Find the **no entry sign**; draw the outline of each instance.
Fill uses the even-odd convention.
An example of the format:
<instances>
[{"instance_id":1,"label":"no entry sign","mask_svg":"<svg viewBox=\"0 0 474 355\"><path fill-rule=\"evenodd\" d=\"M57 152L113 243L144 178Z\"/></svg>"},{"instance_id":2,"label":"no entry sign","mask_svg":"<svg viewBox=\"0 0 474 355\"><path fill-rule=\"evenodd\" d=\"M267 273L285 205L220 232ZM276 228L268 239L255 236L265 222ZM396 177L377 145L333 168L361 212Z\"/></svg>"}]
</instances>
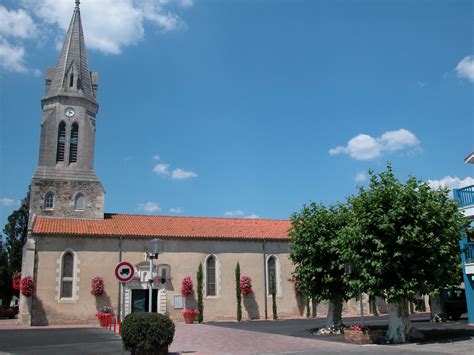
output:
<instances>
[{"instance_id":1,"label":"no entry sign","mask_svg":"<svg viewBox=\"0 0 474 355\"><path fill-rule=\"evenodd\" d=\"M132 264L128 262L122 262L118 263L115 269L115 274L118 280L122 282L128 282L132 280L134 276L134 268Z\"/></svg>"}]
</instances>

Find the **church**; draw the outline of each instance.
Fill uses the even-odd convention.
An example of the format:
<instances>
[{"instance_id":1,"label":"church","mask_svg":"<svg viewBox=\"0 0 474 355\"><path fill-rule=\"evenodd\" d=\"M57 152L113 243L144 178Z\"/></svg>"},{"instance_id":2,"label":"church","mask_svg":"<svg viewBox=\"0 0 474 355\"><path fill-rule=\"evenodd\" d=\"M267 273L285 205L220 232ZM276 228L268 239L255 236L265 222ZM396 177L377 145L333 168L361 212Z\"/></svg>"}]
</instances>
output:
<instances>
[{"instance_id":1,"label":"church","mask_svg":"<svg viewBox=\"0 0 474 355\"><path fill-rule=\"evenodd\" d=\"M29 297L22 295L20 301L19 322L30 325L97 323L95 315L102 306L110 306L115 314L123 316L133 312L152 311L169 314L172 319L182 320L181 310L196 308L196 273L200 264L203 270L203 286L204 320L236 319L235 264L240 263L241 274L250 277L253 292L242 297L243 319L258 319L271 318L272 302L269 281L274 279L278 317L303 316L306 304L290 280L293 267L289 257L289 220L186 217L175 217L154 215L112 214L104 212L105 191L94 170L94 155L96 120L99 107L97 96L99 85L98 74L90 71L81 20L79 1L77 1L56 67L48 69L45 78L45 92L41 102L42 112L38 167L32 177L30 195L30 217L27 240L23 252L22 277L29 276L34 279L35 293ZM122 285L117 279L114 271L118 263L124 261L131 263L134 269L133 278ZM153 262L153 272L150 276L149 242L157 237L163 241L163 250ZM91 294L91 279L101 277L105 286L105 294L98 296ZM190 275L194 285L194 295L185 296L181 294L182 278ZM148 291L150 283L153 288L151 300Z\"/></svg>"}]
</instances>

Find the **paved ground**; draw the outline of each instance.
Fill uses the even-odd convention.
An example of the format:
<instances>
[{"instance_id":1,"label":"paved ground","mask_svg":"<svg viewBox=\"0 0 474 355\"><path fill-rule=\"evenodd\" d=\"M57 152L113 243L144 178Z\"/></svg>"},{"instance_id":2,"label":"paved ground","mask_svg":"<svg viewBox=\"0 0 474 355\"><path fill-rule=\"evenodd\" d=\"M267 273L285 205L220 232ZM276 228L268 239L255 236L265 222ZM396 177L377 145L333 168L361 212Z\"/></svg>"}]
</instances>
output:
<instances>
[{"instance_id":1,"label":"paved ground","mask_svg":"<svg viewBox=\"0 0 474 355\"><path fill-rule=\"evenodd\" d=\"M169 351L176 353L225 354L263 354L267 353L278 354L341 354L345 353L358 354L420 354L424 353L445 354L474 354L474 339L462 339L458 341L449 341L418 344L396 345L355 345L323 340L310 335L306 330L314 327L323 322L323 319L300 319L298 320L235 322L225 322L187 325L183 323L176 323L176 334ZM10 353L19 354L124 354L120 337L107 330L95 327L48 327L28 328L15 326L14 321L0 320L0 354ZM452 323L451 327L467 327L461 322L457 324ZM383 319L368 320L369 323L383 322ZM345 324L350 324L351 319L344 319ZM424 322L416 322L418 326ZM253 331L241 329L248 328Z\"/></svg>"}]
</instances>

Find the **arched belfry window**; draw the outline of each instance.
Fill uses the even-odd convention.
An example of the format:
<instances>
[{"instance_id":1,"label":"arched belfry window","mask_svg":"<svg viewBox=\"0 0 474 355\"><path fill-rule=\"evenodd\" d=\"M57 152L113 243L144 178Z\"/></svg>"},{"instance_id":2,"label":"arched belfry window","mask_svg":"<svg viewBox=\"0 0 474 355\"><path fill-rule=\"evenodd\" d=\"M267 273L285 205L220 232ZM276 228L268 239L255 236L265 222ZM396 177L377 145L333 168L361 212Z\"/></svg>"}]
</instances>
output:
<instances>
[{"instance_id":1,"label":"arched belfry window","mask_svg":"<svg viewBox=\"0 0 474 355\"><path fill-rule=\"evenodd\" d=\"M44 209L54 209L54 195L52 192L48 192L45 196L44 201Z\"/></svg>"},{"instance_id":2,"label":"arched belfry window","mask_svg":"<svg viewBox=\"0 0 474 355\"><path fill-rule=\"evenodd\" d=\"M206 296L216 296L217 294L217 263L216 258L214 255L210 255L206 260L205 267L206 275L205 273L206 279Z\"/></svg>"},{"instance_id":3,"label":"arched belfry window","mask_svg":"<svg viewBox=\"0 0 474 355\"><path fill-rule=\"evenodd\" d=\"M66 251L63 255L61 262L61 283L60 298L73 298L73 292L74 270L74 254L70 251Z\"/></svg>"},{"instance_id":4,"label":"arched belfry window","mask_svg":"<svg viewBox=\"0 0 474 355\"><path fill-rule=\"evenodd\" d=\"M77 158L78 140L78 136L79 130L78 125L77 123L73 123L71 129L70 141L69 158L69 163L72 163L77 162Z\"/></svg>"},{"instance_id":5,"label":"arched belfry window","mask_svg":"<svg viewBox=\"0 0 474 355\"><path fill-rule=\"evenodd\" d=\"M62 121L59 125L58 130L57 149L56 162L64 161L65 149L66 130L66 126L65 122Z\"/></svg>"},{"instance_id":6,"label":"arched belfry window","mask_svg":"<svg viewBox=\"0 0 474 355\"><path fill-rule=\"evenodd\" d=\"M80 193L76 195L75 202L75 210L78 211L84 211L85 209L85 198L83 194L81 193Z\"/></svg>"}]
</instances>

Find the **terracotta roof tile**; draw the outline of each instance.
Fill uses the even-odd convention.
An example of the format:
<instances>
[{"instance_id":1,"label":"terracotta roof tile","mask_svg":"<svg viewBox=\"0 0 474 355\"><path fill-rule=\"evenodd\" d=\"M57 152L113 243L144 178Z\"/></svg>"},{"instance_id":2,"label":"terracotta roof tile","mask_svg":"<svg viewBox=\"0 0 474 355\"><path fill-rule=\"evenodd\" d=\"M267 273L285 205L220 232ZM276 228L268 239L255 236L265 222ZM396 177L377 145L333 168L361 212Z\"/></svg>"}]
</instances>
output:
<instances>
[{"instance_id":1,"label":"terracotta roof tile","mask_svg":"<svg viewBox=\"0 0 474 355\"><path fill-rule=\"evenodd\" d=\"M290 220L250 219L222 218L194 217L186 217L147 215L105 214L104 220L94 220L36 217L32 233L42 235L70 235L93 236L123 236L205 238L255 239L280 239L285 240L289 239L288 230L291 226Z\"/></svg>"}]
</instances>

